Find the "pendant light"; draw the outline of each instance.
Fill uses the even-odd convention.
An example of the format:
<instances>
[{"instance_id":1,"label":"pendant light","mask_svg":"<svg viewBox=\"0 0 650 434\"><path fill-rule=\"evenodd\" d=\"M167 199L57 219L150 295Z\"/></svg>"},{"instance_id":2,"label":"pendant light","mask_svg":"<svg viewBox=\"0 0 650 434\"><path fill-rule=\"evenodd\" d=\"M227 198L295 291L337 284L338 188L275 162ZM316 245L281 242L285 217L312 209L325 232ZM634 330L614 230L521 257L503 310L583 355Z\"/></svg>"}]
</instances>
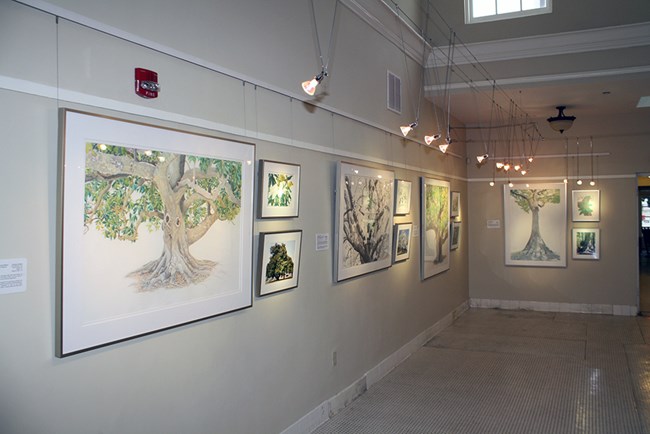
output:
<instances>
[{"instance_id":1,"label":"pendant light","mask_svg":"<svg viewBox=\"0 0 650 434\"><path fill-rule=\"evenodd\" d=\"M314 0L311 1L311 9L314 27L316 34L316 41L318 49L318 52L321 64L321 72L315 75L312 79L302 82L302 88L304 92L311 96L315 94L317 86L321 83L324 78L328 76L328 72L327 70L332 50L332 45L337 14L337 9L339 0L335 0L334 14L333 15L332 24L329 37L329 41L328 48L327 57L324 61L321 47L315 12Z\"/></svg>"}]
</instances>

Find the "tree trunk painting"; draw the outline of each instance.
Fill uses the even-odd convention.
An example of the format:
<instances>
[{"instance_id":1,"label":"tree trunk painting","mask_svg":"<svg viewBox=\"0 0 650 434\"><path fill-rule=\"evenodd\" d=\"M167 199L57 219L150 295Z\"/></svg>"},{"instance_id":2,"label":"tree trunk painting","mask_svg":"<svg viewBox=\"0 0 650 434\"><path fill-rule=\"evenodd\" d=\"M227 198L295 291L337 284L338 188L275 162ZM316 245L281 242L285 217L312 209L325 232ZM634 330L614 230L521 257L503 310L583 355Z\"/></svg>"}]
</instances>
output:
<instances>
[{"instance_id":1,"label":"tree trunk painting","mask_svg":"<svg viewBox=\"0 0 650 434\"><path fill-rule=\"evenodd\" d=\"M511 253L511 259L516 260L545 261L558 261L562 258L546 245L540 230L540 210L547 205L560 204L560 193L559 189L514 189L509 192L518 207L526 213L531 215L531 229L529 238L524 248L520 251Z\"/></svg>"},{"instance_id":2,"label":"tree trunk painting","mask_svg":"<svg viewBox=\"0 0 650 434\"><path fill-rule=\"evenodd\" d=\"M390 233L392 183L376 178L346 175L343 188L344 202L344 207L342 219L343 244L345 255L344 264L348 267L369 263L388 258L390 253L391 231Z\"/></svg>"},{"instance_id":3,"label":"tree trunk painting","mask_svg":"<svg viewBox=\"0 0 650 434\"><path fill-rule=\"evenodd\" d=\"M223 160L95 143L86 143L86 174L84 198L84 226L86 232L92 225L107 239L134 242L138 241L138 231L143 224L151 231L162 231L163 249L159 258L143 265L128 275L136 280L135 286L141 291L150 291L159 288L183 287L201 282L209 276L216 263L195 258L190 251L190 246L202 238L216 221L233 221L239 213L241 203L242 169L240 162Z\"/></svg>"},{"instance_id":4,"label":"tree trunk painting","mask_svg":"<svg viewBox=\"0 0 650 434\"><path fill-rule=\"evenodd\" d=\"M441 264L447 257L447 251L446 244L449 237L449 189L445 187L433 185L426 185L425 196L426 226L425 231L433 231L435 247L435 256L433 260L434 264Z\"/></svg>"}]
</instances>

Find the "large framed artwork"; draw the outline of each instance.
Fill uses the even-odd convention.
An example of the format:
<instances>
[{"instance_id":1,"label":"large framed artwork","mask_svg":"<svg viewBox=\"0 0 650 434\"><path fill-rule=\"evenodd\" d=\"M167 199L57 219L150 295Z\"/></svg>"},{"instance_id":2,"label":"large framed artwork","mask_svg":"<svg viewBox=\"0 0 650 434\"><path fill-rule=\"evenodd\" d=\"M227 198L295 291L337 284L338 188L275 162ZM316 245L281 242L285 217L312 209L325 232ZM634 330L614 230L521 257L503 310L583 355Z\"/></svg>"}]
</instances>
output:
<instances>
[{"instance_id":1,"label":"large framed artwork","mask_svg":"<svg viewBox=\"0 0 650 434\"><path fill-rule=\"evenodd\" d=\"M264 233L260 233L260 296L266 295L294 288L298 286L298 278L299 274L301 242L302 230L293 230L295 231Z\"/></svg>"},{"instance_id":2,"label":"large framed artwork","mask_svg":"<svg viewBox=\"0 0 650 434\"><path fill-rule=\"evenodd\" d=\"M300 165L265 160L261 160L260 165L261 177L260 200L260 218L298 217L299 209L300 175Z\"/></svg>"},{"instance_id":3,"label":"large framed artwork","mask_svg":"<svg viewBox=\"0 0 650 434\"><path fill-rule=\"evenodd\" d=\"M595 260L600 258L600 230L597 228L572 228L572 259L584 259Z\"/></svg>"},{"instance_id":4,"label":"large framed artwork","mask_svg":"<svg viewBox=\"0 0 650 434\"><path fill-rule=\"evenodd\" d=\"M572 190L572 202L571 206L572 212L572 221L593 222L600 221L600 190Z\"/></svg>"},{"instance_id":5,"label":"large framed artwork","mask_svg":"<svg viewBox=\"0 0 650 434\"><path fill-rule=\"evenodd\" d=\"M412 183L409 181L396 179L395 182L395 208L394 215L406 215L410 213L411 193L412 187Z\"/></svg>"},{"instance_id":6,"label":"large framed artwork","mask_svg":"<svg viewBox=\"0 0 650 434\"><path fill-rule=\"evenodd\" d=\"M566 229L566 183L549 183L547 184L526 184L509 186L504 184L505 259L505 265L544 267L566 267Z\"/></svg>"},{"instance_id":7,"label":"large framed artwork","mask_svg":"<svg viewBox=\"0 0 650 434\"><path fill-rule=\"evenodd\" d=\"M421 276L423 280L449 269L450 239L450 218L449 214L450 198L450 182L422 177L421 182Z\"/></svg>"},{"instance_id":8,"label":"large framed artwork","mask_svg":"<svg viewBox=\"0 0 650 434\"><path fill-rule=\"evenodd\" d=\"M410 250L412 234L412 223L406 223L404 224L395 224L394 229L394 243L393 262L398 262L406 260L410 257Z\"/></svg>"},{"instance_id":9,"label":"large framed artwork","mask_svg":"<svg viewBox=\"0 0 650 434\"><path fill-rule=\"evenodd\" d=\"M335 243L335 280L340 281L391 266L392 244L394 172L372 168L350 163L338 162L337 169Z\"/></svg>"},{"instance_id":10,"label":"large framed artwork","mask_svg":"<svg viewBox=\"0 0 650 434\"><path fill-rule=\"evenodd\" d=\"M61 357L251 306L252 302L252 278L253 192L255 149L253 145L69 110L62 110L59 168L57 263L57 317L56 356Z\"/></svg>"}]
</instances>

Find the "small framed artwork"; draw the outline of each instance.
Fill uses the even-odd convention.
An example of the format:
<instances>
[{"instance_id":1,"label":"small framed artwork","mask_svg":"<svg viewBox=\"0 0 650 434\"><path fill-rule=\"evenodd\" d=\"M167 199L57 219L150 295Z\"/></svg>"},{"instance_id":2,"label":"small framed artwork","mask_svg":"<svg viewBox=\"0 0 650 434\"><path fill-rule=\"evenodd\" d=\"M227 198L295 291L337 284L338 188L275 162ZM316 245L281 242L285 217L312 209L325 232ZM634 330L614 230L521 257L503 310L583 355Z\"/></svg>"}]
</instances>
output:
<instances>
[{"instance_id":1,"label":"small framed artwork","mask_svg":"<svg viewBox=\"0 0 650 434\"><path fill-rule=\"evenodd\" d=\"M395 208L394 215L406 215L410 213L411 191L412 184L411 181L401 180L397 179L395 182Z\"/></svg>"},{"instance_id":2,"label":"small framed artwork","mask_svg":"<svg viewBox=\"0 0 650 434\"><path fill-rule=\"evenodd\" d=\"M302 230L296 230L294 231L263 233L260 234L260 290L259 295L262 296L294 288L298 286Z\"/></svg>"},{"instance_id":3,"label":"small framed artwork","mask_svg":"<svg viewBox=\"0 0 650 434\"><path fill-rule=\"evenodd\" d=\"M600 190L572 190L572 220L574 221L595 222L600 221Z\"/></svg>"},{"instance_id":4,"label":"small framed artwork","mask_svg":"<svg viewBox=\"0 0 650 434\"><path fill-rule=\"evenodd\" d=\"M412 232L412 223L406 223L404 224L398 224L394 225L394 243L393 262L400 262L409 259L410 253L410 248Z\"/></svg>"},{"instance_id":5,"label":"small framed artwork","mask_svg":"<svg viewBox=\"0 0 650 434\"><path fill-rule=\"evenodd\" d=\"M582 259L595 260L600 258L600 241L599 237L600 231L598 228L573 228L572 231L573 246L572 257L574 259Z\"/></svg>"},{"instance_id":6,"label":"small framed artwork","mask_svg":"<svg viewBox=\"0 0 650 434\"><path fill-rule=\"evenodd\" d=\"M57 310L56 357L62 357L252 306L253 195L255 150L254 145L145 124L65 109L61 113L57 254Z\"/></svg>"},{"instance_id":7,"label":"small framed artwork","mask_svg":"<svg viewBox=\"0 0 650 434\"><path fill-rule=\"evenodd\" d=\"M451 223L451 233L450 250L454 250L458 248L459 244L461 228L461 222L455 221Z\"/></svg>"},{"instance_id":8,"label":"small framed artwork","mask_svg":"<svg viewBox=\"0 0 650 434\"><path fill-rule=\"evenodd\" d=\"M301 166L296 164L284 163L266 160L260 160L261 179L260 198L260 218L269 218L298 217L299 211L300 171Z\"/></svg>"},{"instance_id":9,"label":"small framed artwork","mask_svg":"<svg viewBox=\"0 0 650 434\"><path fill-rule=\"evenodd\" d=\"M454 218L459 216L460 214L460 192L454 191L452 191L451 194L450 216L450 217Z\"/></svg>"}]
</instances>

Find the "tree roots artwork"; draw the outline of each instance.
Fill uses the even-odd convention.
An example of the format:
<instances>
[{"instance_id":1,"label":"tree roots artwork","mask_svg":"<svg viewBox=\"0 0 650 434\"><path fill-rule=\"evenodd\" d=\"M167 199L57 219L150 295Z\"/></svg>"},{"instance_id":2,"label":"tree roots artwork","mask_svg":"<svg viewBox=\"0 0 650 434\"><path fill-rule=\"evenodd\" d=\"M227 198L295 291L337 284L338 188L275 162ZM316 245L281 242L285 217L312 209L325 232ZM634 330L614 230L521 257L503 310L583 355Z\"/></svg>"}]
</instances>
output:
<instances>
[{"instance_id":1,"label":"tree roots artwork","mask_svg":"<svg viewBox=\"0 0 650 434\"><path fill-rule=\"evenodd\" d=\"M195 259L188 248L203 237L216 221L233 221L239 213L241 204L242 166L240 162L146 150L89 142L86 146L86 174L84 200L84 227L86 232L92 224L106 239L137 242L139 226L145 225L151 232L162 230L163 250L159 258L144 265L127 276L137 279L135 285L141 292L164 288L183 287L201 282L209 276L216 263L212 261Z\"/></svg>"},{"instance_id":2,"label":"tree roots artwork","mask_svg":"<svg viewBox=\"0 0 650 434\"><path fill-rule=\"evenodd\" d=\"M446 255L445 243L449 236L449 189L445 187L426 184L425 190L426 231L433 231L435 238L435 249L436 255L433 261L436 265L443 262L447 256Z\"/></svg>"},{"instance_id":3,"label":"tree roots artwork","mask_svg":"<svg viewBox=\"0 0 650 434\"><path fill-rule=\"evenodd\" d=\"M561 260L560 256L548 247L542 237L540 232L539 217L540 210L547 204L560 204L560 193L559 189L512 189L509 194L514 198L516 204L525 212L531 215L532 219L531 232L528 240L523 250L511 254L511 259L516 260L546 261Z\"/></svg>"}]
</instances>

